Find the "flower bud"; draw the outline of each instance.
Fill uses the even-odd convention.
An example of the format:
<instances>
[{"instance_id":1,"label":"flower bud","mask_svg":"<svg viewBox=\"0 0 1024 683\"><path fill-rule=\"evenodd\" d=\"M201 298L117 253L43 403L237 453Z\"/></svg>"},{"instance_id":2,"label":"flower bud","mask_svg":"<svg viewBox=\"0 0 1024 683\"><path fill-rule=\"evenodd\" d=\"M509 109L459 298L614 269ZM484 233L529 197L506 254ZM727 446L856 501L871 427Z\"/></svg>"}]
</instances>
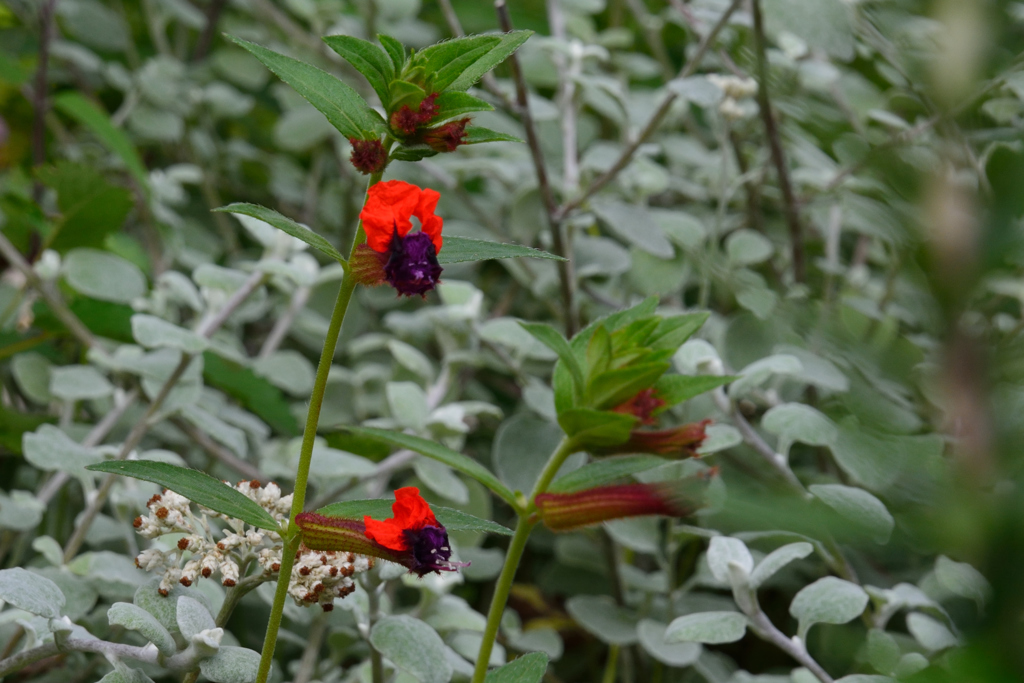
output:
<instances>
[{"instance_id":1,"label":"flower bud","mask_svg":"<svg viewBox=\"0 0 1024 683\"><path fill-rule=\"evenodd\" d=\"M629 484L597 487L573 493L546 493L538 495L535 500L538 515L547 527L554 531L568 531L616 519L648 515L660 515L672 517L687 517L704 505L703 492L708 481L717 474L717 470L713 468L705 472L678 482L666 482L650 484Z\"/></svg>"},{"instance_id":2,"label":"flower bud","mask_svg":"<svg viewBox=\"0 0 1024 683\"><path fill-rule=\"evenodd\" d=\"M352 148L350 160L354 167L363 174L381 173L387 164L387 154L380 139L361 140L353 138L348 138Z\"/></svg>"}]
</instances>

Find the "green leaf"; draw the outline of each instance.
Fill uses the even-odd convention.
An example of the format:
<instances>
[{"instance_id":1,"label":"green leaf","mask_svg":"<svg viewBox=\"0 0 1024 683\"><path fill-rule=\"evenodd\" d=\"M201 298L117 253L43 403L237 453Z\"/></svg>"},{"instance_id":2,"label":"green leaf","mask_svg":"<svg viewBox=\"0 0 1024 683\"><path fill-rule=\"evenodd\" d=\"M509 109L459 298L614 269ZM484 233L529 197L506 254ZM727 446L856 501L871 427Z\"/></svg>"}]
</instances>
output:
<instances>
[{"instance_id":1,"label":"green leaf","mask_svg":"<svg viewBox=\"0 0 1024 683\"><path fill-rule=\"evenodd\" d=\"M956 636L943 624L930 616L917 612L913 612L907 615L906 621L908 630L921 645L931 652L935 652L956 646L959 642Z\"/></svg>"},{"instance_id":2,"label":"green leaf","mask_svg":"<svg viewBox=\"0 0 1024 683\"><path fill-rule=\"evenodd\" d=\"M465 128L466 136L462 141L462 144L477 144L491 142L510 142L523 143L523 140L515 136L478 126L474 126L470 125Z\"/></svg>"},{"instance_id":3,"label":"green leaf","mask_svg":"<svg viewBox=\"0 0 1024 683\"><path fill-rule=\"evenodd\" d=\"M734 642L739 640L744 636L747 625L747 618L739 612L718 611L691 614L680 617L670 623L664 637L665 641L669 643L685 641L712 644L718 644Z\"/></svg>"},{"instance_id":4,"label":"green leaf","mask_svg":"<svg viewBox=\"0 0 1024 683\"><path fill-rule=\"evenodd\" d=\"M664 465L666 460L657 456L638 454L604 458L591 463L557 478L547 490L553 493L570 493L599 486L615 480Z\"/></svg>"},{"instance_id":5,"label":"green leaf","mask_svg":"<svg viewBox=\"0 0 1024 683\"><path fill-rule=\"evenodd\" d=\"M49 579L19 567L0 570L0 599L12 606L46 618L58 618L65 604L65 597L58 586Z\"/></svg>"},{"instance_id":6,"label":"green leaf","mask_svg":"<svg viewBox=\"0 0 1024 683\"><path fill-rule=\"evenodd\" d=\"M808 629L816 623L844 624L858 617L864 610L868 602L868 595L860 586L844 580L833 577L825 577L805 587L797 593L790 605L789 613L799 621L798 634L805 643Z\"/></svg>"},{"instance_id":7,"label":"green leaf","mask_svg":"<svg viewBox=\"0 0 1024 683\"><path fill-rule=\"evenodd\" d=\"M660 412L689 399L729 383L737 378L733 376L699 375L664 375L654 385L658 397L667 404L655 412Z\"/></svg>"},{"instance_id":8,"label":"green leaf","mask_svg":"<svg viewBox=\"0 0 1024 683\"><path fill-rule=\"evenodd\" d=\"M173 637L155 616L138 606L130 603L119 602L112 605L107 612L107 618L110 625L122 626L128 629L137 631L157 647L161 654L168 656L173 655L177 650Z\"/></svg>"},{"instance_id":9,"label":"green leaf","mask_svg":"<svg viewBox=\"0 0 1024 683\"><path fill-rule=\"evenodd\" d=\"M305 227L276 211L257 205L245 203L235 203L214 209L213 211L246 215L264 222L311 246L331 258L341 263L345 263L345 258L322 236L310 229Z\"/></svg>"},{"instance_id":10,"label":"green leaf","mask_svg":"<svg viewBox=\"0 0 1024 683\"><path fill-rule=\"evenodd\" d=\"M463 114L480 111L491 111L495 108L485 101L463 92L447 91L440 94L436 101L438 112L434 119L435 123L454 118Z\"/></svg>"},{"instance_id":11,"label":"green leaf","mask_svg":"<svg viewBox=\"0 0 1024 683\"><path fill-rule=\"evenodd\" d=\"M799 442L817 446L832 446L838 437L838 429L830 419L812 407L798 403L787 403L772 407L763 415L761 425L767 431L776 435L790 443Z\"/></svg>"},{"instance_id":12,"label":"green leaf","mask_svg":"<svg viewBox=\"0 0 1024 683\"><path fill-rule=\"evenodd\" d=\"M147 348L173 348L189 354L196 354L205 350L208 345L208 340L191 330L177 326L172 323L152 315L139 313L133 316L131 320L133 335L140 345Z\"/></svg>"},{"instance_id":13,"label":"green leaf","mask_svg":"<svg viewBox=\"0 0 1024 683\"><path fill-rule=\"evenodd\" d=\"M752 588L757 588L789 563L796 560L805 558L813 552L813 547L810 543L802 542L796 542L780 547L769 554L759 562L750 574L749 582Z\"/></svg>"},{"instance_id":14,"label":"green leaf","mask_svg":"<svg viewBox=\"0 0 1024 683\"><path fill-rule=\"evenodd\" d=\"M841 515L851 524L857 528L866 530L878 544L887 544L896 523L883 502L870 493L859 488L835 484L822 484L809 486L810 493Z\"/></svg>"},{"instance_id":15,"label":"green leaf","mask_svg":"<svg viewBox=\"0 0 1024 683\"><path fill-rule=\"evenodd\" d=\"M787 32L799 37L810 47L819 49L834 57L844 61L850 61L855 55L854 21L851 7L841 0L764 0L765 31L774 36Z\"/></svg>"},{"instance_id":16,"label":"green leaf","mask_svg":"<svg viewBox=\"0 0 1024 683\"><path fill-rule=\"evenodd\" d=\"M511 55L524 43L529 39L533 32L528 30L516 30L504 34L498 43L493 46L490 50L462 72L449 86L449 90L466 90L473 85L485 74L500 64Z\"/></svg>"},{"instance_id":17,"label":"green leaf","mask_svg":"<svg viewBox=\"0 0 1024 683\"><path fill-rule=\"evenodd\" d=\"M394 67L395 74L401 72L405 65L407 60L407 56L404 45L396 39L386 34L378 34L377 37L382 46L387 53Z\"/></svg>"},{"instance_id":18,"label":"green leaf","mask_svg":"<svg viewBox=\"0 0 1024 683\"><path fill-rule=\"evenodd\" d=\"M599 409L611 409L636 395L640 391L651 387L671 367L669 361L637 364L604 372L592 378L584 394L584 403Z\"/></svg>"},{"instance_id":19,"label":"green leaf","mask_svg":"<svg viewBox=\"0 0 1024 683\"><path fill-rule=\"evenodd\" d=\"M317 510L318 514L330 517L337 517L362 521L364 515L381 521L393 517L392 507L393 499L369 499L337 502ZM470 531L512 536L512 531L501 525L452 508L430 505L431 509L440 523L444 525L448 531Z\"/></svg>"},{"instance_id":20,"label":"green leaf","mask_svg":"<svg viewBox=\"0 0 1024 683\"><path fill-rule=\"evenodd\" d=\"M388 155L393 160L412 162L435 156L439 153L425 145L400 145ZM445 263L443 255L439 254L438 257L440 263ZM444 238L446 245L453 238L449 237Z\"/></svg>"},{"instance_id":21,"label":"green leaf","mask_svg":"<svg viewBox=\"0 0 1024 683\"><path fill-rule=\"evenodd\" d=\"M53 99L55 108L89 128L102 144L122 159L129 171L142 188L148 191L148 173L139 153L125 132L111 123L108 114L91 101L75 91L65 91Z\"/></svg>"},{"instance_id":22,"label":"green leaf","mask_svg":"<svg viewBox=\"0 0 1024 683\"><path fill-rule=\"evenodd\" d=\"M445 236L442 249L438 254L438 262L443 265L464 262L497 259L529 257L563 261L568 259L544 251L516 244L503 243L453 236Z\"/></svg>"},{"instance_id":23,"label":"green leaf","mask_svg":"<svg viewBox=\"0 0 1024 683\"><path fill-rule=\"evenodd\" d=\"M642 646L651 656L664 664L674 667L685 667L694 664L702 653L702 648L699 644L692 642L666 642L665 637L668 628L662 623L648 619L643 619L638 626L639 641Z\"/></svg>"},{"instance_id":24,"label":"green leaf","mask_svg":"<svg viewBox=\"0 0 1024 683\"><path fill-rule=\"evenodd\" d=\"M445 645L435 630L422 621L406 615L384 617L373 626L369 639L372 646L399 668L411 673L420 683L448 683L453 673L452 667L445 654Z\"/></svg>"},{"instance_id":25,"label":"green leaf","mask_svg":"<svg viewBox=\"0 0 1024 683\"><path fill-rule=\"evenodd\" d=\"M671 350L674 354L681 345L703 326L710 314L706 312L688 314L670 317L662 320L646 342L647 346L655 350Z\"/></svg>"},{"instance_id":26,"label":"green leaf","mask_svg":"<svg viewBox=\"0 0 1024 683\"><path fill-rule=\"evenodd\" d=\"M412 109L416 109L427 95L427 93L420 85L404 80L399 79L391 81L389 85L390 98L390 109L393 111L397 110L403 106L408 106Z\"/></svg>"},{"instance_id":27,"label":"green leaf","mask_svg":"<svg viewBox=\"0 0 1024 683\"><path fill-rule=\"evenodd\" d=\"M78 163L62 161L38 171L39 179L57 192L57 202L61 215L56 225L47 237L45 246L63 253L77 247L102 247L107 236L120 229L133 205L131 193L126 189L110 183L95 169Z\"/></svg>"},{"instance_id":28,"label":"green leaf","mask_svg":"<svg viewBox=\"0 0 1024 683\"><path fill-rule=\"evenodd\" d=\"M231 36L234 42L246 49L326 116L329 122L346 138L366 139L379 136L384 130L384 122L352 88L333 76L313 66L280 54L256 44Z\"/></svg>"},{"instance_id":29,"label":"green leaf","mask_svg":"<svg viewBox=\"0 0 1024 683\"><path fill-rule=\"evenodd\" d=\"M753 567L753 558L745 543L740 539L727 536L717 536L711 539L706 556L708 567L717 581L723 584L731 583L729 564L735 563L742 569L744 574L748 576Z\"/></svg>"},{"instance_id":30,"label":"green leaf","mask_svg":"<svg viewBox=\"0 0 1024 683\"><path fill-rule=\"evenodd\" d=\"M251 683L257 679L260 657L259 653L247 648L227 645L222 645L214 656L199 662L200 670L205 677L215 683Z\"/></svg>"},{"instance_id":31,"label":"green leaf","mask_svg":"<svg viewBox=\"0 0 1024 683\"><path fill-rule=\"evenodd\" d=\"M380 99L385 109L389 109L389 89L388 85L395 75L395 67L388 55L376 46L369 42L352 36L342 35L332 35L323 38L324 42L333 50L348 62L365 77Z\"/></svg>"},{"instance_id":32,"label":"green leaf","mask_svg":"<svg viewBox=\"0 0 1024 683\"><path fill-rule=\"evenodd\" d=\"M616 645L629 645L637 642L637 626L638 620L634 613L616 604L610 596L578 595L569 599L566 603L566 609L575 621L582 627L605 643Z\"/></svg>"},{"instance_id":33,"label":"green leaf","mask_svg":"<svg viewBox=\"0 0 1024 683\"><path fill-rule=\"evenodd\" d=\"M554 351L559 356L560 362L564 364L569 371L575 384L577 395L582 394L586 387L585 375L576 356L567 340L552 326L546 323L535 323L519 322L521 326L538 340Z\"/></svg>"},{"instance_id":34,"label":"green leaf","mask_svg":"<svg viewBox=\"0 0 1024 683\"><path fill-rule=\"evenodd\" d=\"M206 383L230 395L265 422L277 432L289 436L299 433L298 426L289 404L280 390L265 379L256 375L251 369L225 359L215 353L208 351L204 353L203 378Z\"/></svg>"},{"instance_id":35,"label":"green leaf","mask_svg":"<svg viewBox=\"0 0 1024 683\"><path fill-rule=\"evenodd\" d=\"M121 475L152 482L186 497L193 502L233 518L239 519L255 527L275 531L280 530L280 525L267 511L229 485L203 472L156 461L137 460L133 461L109 461L88 466L89 470Z\"/></svg>"},{"instance_id":36,"label":"green leaf","mask_svg":"<svg viewBox=\"0 0 1024 683\"><path fill-rule=\"evenodd\" d=\"M476 480L514 507L517 503L515 495L491 472L475 460L435 442L408 434L375 428L361 427L355 427L345 430L354 434L384 442L396 447L409 449L443 463Z\"/></svg>"},{"instance_id":37,"label":"green leaf","mask_svg":"<svg viewBox=\"0 0 1024 683\"><path fill-rule=\"evenodd\" d=\"M433 75L433 90L439 92L444 90L455 81L478 60L482 58L502 40L495 35L475 35L457 38L441 42L425 48L416 54L414 64L421 66L427 74Z\"/></svg>"},{"instance_id":38,"label":"green leaf","mask_svg":"<svg viewBox=\"0 0 1024 683\"><path fill-rule=\"evenodd\" d=\"M573 437L578 443L590 447L607 447L619 445L627 441L638 421L635 416L586 408L574 408L558 412L559 423L568 436Z\"/></svg>"},{"instance_id":39,"label":"green leaf","mask_svg":"<svg viewBox=\"0 0 1024 683\"><path fill-rule=\"evenodd\" d=\"M485 678L485 683L541 683L546 672L548 661L548 655L542 652L533 652L522 656L488 673Z\"/></svg>"},{"instance_id":40,"label":"green leaf","mask_svg":"<svg viewBox=\"0 0 1024 683\"><path fill-rule=\"evenodd\" d=\"M203 631L217 628L214 618L206 606L194 598L187 596L179 596L177 600L176 621L181 634L187 641Z\"/></svg>"},{"instance_id":41,"label":"green leaf","mask_svg":"<svg viewBox=\"0 0 1024 683\"><path fill-rule=\"evenodd\" d=\"M67 254L62 267L63 276L69 285L79 292L87 296L104 301L127 304L137 298L145 295L147 290L147 281L141 270L134 264L109 252L88 248L77 248Z\"/></svg>"}]
</instances>

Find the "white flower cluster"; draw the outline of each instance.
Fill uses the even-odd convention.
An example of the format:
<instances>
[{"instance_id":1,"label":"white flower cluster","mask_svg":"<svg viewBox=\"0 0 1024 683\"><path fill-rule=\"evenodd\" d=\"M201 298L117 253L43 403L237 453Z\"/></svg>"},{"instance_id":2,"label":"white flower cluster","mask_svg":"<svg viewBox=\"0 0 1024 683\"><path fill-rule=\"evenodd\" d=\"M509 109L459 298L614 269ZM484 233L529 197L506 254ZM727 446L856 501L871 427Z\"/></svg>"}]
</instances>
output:
<instances>
[{"instance_id":1,"label":"white flower cluster","mask_svg":"<svg viewBox=\"0 0 1024 683\"><path fill-rule=\"evenodd\" d=\"M719 113L728 120L737 120L752 115L757 111L749 100L758 92L758 84L753 78L743 78L731 75L712 74L707 77L709 81L722 90L725 96L719 106Z\"/></svg>"},{"instance_id":2,"label":"white flower cluster","mask_svg":"<svg viewBox=\"0 0 1024 683\"><path fill-rule=\"evenodd\" d=\"M138 567L147 571L163 571L158 591L166 596L177 582L188 587L199 579L219 574L222 584L227 587L235 586L252 562L256 562L268 580L276 576L280 568L283 541L278 533L248 526L240 520L200 507L200 515L193 514L190 499L168 490L151 498L147 504L149 515L135 518L134 526L140 535L152 539L168 534L185 534L176 542L176 549L165 551L155 547L142 551L135 561ZM314 551L304 547L297 552L288 591L299 605L320 604L326 612L333 609L333 599L344 597L354 591L353 575L373 567L372 559L346 552ZM290 510L292 495L282 496L280 488L272 482L264 486L257 480L239 482L234 488L269 512L278 522L285 523ZM224 520L226 528L211 527L210 518ZM219 532L221 540L213 540Z\"/></svg>"}]
</instances>

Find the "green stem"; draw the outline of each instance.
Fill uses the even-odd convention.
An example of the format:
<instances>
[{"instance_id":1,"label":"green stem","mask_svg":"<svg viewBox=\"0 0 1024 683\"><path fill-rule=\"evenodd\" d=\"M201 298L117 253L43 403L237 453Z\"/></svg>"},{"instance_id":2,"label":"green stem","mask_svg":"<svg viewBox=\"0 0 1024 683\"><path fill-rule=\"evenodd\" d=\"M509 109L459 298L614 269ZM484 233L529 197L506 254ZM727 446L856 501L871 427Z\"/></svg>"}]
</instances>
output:
<instances>
[{"instance_id":1,"label":"green stem","mask_svg":"<svg viewBox=\"0 0 1024 683\"><path fill-rule=\"evenodd\" d=\"M526 514L521 514L508 550L503 568L496 584L488 615L486 626L477 659L472 683L483 683L487 673L488 665L493 647L519 562L525 549L526 543L534 525Z\"/></svg>"},{"instance_id":2,"label":"green stem","mask_svg":"<svg viewBox=\"0 0 1024 683\"><path fill-rule=\"evenodd\" d=\"M477 659L472 683L483 683L486 676L490 658L517 569L533 527L536 522L531 519L534 508L533 501L536 496L546 490L568 456L575 452L576 446L572 439L565 436L553 453L541 474L530 496L528 507L520 512L516 528L508 549L502 571L497 581L488 614L486 626Z\"/></svg>"},{"instance_id":3,"label":"green stem","mask_svg":"<svg viewBox=\"0 0 1024 683\"><path fill-rule=\"evenodd\" d=\"M313 389L311 393L296 476L285 546L283 550L276 592L266 632L256 683L266 683L269 676L296 552L301 537L295 522L296 516L303 511L313 450L328 378L341 328L356 285L346 263L346 273L341 284L318 365ZM365 234L360 223L350 253L350 258L359 244L365 241ZM368 188L380 181L382 172L371 175Z\"/></svg>"},{"instance_id":4,"label":"green stem","mask_svg":"<svg viewBox=\"0 0 1024 683\"><path fill-rule=\"evenodd\" d=\"M609 648L607 661L602 680L602 683L615 683L618 659L620 649L620 645L611 645Z\"/></svg>"}]
</instances>

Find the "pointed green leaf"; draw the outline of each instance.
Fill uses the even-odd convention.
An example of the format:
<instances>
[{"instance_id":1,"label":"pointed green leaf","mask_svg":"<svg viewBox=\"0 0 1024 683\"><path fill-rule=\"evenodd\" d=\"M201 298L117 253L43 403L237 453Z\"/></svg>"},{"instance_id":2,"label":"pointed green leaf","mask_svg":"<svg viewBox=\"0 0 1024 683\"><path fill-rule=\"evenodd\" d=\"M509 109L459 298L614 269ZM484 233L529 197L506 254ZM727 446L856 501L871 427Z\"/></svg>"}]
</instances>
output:
<instances>
[{"instance_id":1,"label":"pointed green leaf","mask_svg":"<svg viewBox=\"0 0 1024 683\"><path fill-rule=\"evenodd\" d=\"M477 126L467 126L465 130L467 137L463 139L462 144L475 144L491 142L500 142L504 141L522 143L523 140L515 136Z\"/></svg>"},{"instance_id":2,"label":"pointed green leaf","mask_svg":"<svg viewBox=\"0 0 1024 683\"><path fill-rule=\"evenodd\" d=\"M390 101L389 107L393 111L399 109L401 106L406 105L413 109L419 106L420 102L427 96L427 92L420 86L404 80L392 80L389 85Z\"/></svg>"},{"instance_id":3,"label":"pointed green leaf","mask_svg":"<svg viewBox=\"0 0 1024 683\"><path fill-rule=\"evenodd\" d=\"M410 146L400 145L391 152L389 156L393 160L413 162L435 156L439 153L425 145L416 145ZM439 254L439 263L445 263L444 256ZM451 238L445 237L445 243L447 244Z\"/></svg>"},{"instance_id":4,"label":"pointed green leaf","mask_svg":"<svg viewBox=\"0 0 1024 683\"><path fill-rule=\"evenodd\" d=\"M148 191L148 172L137 150L125 132L112 124L107 114L91 101L76 92L66 91L54 99L54 106L63 113L73 118L90 129L102 144L121 158L129 171L142 188Z\"/></svg>"},{"instance_id":5,"label":"pointed green leaf","mask_svg":"<svg viewBox=\"0 0 1024 683\"><path fill-rule=\"evenodd\" d=\"M581 444L591 447L606 447L619 445L627 441L638 421L635 416L586 408L574 408L558 412L559 424L567 434Z\"/></svg>"},{"instance_id":6,"label":"pointed green leaf","mask_svg":"<svg viewBox=\"0 0 1024 683\"><path fill-rule=\"evenodd\" d=\"M601 373L592 379L586 390L585 397L587 404L600 409L611 409L630 399L639 392L652 386L670 367L669 362L656 362L652 363L639 363Z\"/></svg>"},{"instance_id":7,"label":"pointed green leaf","mask_svg":"<svg viewBox=\"0 0 1024 683\"><path fill-rule=\"evenodd\" d=\"M157 461L135 460L131 461L108 461L89 466L85 469L121 475L152 482L186 497L195 503L259 528L275 531L280 530L280 524L264 509L231 486L202 472Z\"/></svg>"},{"instance_id":8,"label":"pointed green leaf","mask_svg":"<svg viewBox=\"0 0 1024 683\"><path fill-rule=\"evenodd\" d=\"M315 511L319 514L328 517L337 517L361 521L365 515L378 520L384 520L393 517L392 507L393 499L371 499L336 502ZM430 505L431 509L440 523L449 531L466 531L481 532L512 536L511 530L497 523L482 519L455 509L440 506Z\"/></svg>"},{"instance_id":9,"label":"pointed green leaf","mask_svg":"<svg viewBox=\"0 0 1024 683\"><path fill-rule=\"evenodd\" d=\"M516 244L494 242L453 236L445 236L442 249L438 256L438 263L445 264L496 259L527 257L563 261L567 259L544 251Z\"/></svg>"},{"instance_id":10,"label":"pointed green leaf","mask_svg":"<svg viewBox=\"0 0 1024 683\"><path fill-rule=\"evenodd\" d=\"M377 136L384 131L384 122L352 88L333 76L311 65L280 54L256 44L231 36L234 42L246 49L326 116L330 123L347 138L366 139Z\"/></svg>"},{"instance_id":11,"label":"pointed green leaf","mask_svg":"<svg viewBox=\"0 0 1024 683\"><path fill-rule=\"evenodd\" d=\"M395 75L395 68L389 56L376 46L369 42L352 36L342 35L333 35L322 38L325 43L364 76L375 91L386 109L389 105L389 90L388 85Z\"/></svg>"},{"instance_id":12,"label":"pointed green leaf","mask_svg":"<svg viewBox=\"0 0 1024 683\"><path fill-rule=\"evenodd\" d=\"M404 45L396 39L386 34L378 34L377 37L382 46L387 53L394 67L395 74L401 72L405 65L407 60L407 56Z\"/></svg>"},{"instance_id":13,"label":"pointed green leaf","mask_svg":"<svg viewBox=\"0 0 1024 683\"><path fill-rule=\"evenodd\" d=\"M647 341L647 345L656 350L669 349L674 353L681 345L703 326L710 314L706 312L695 313L675 316L662 320Z\"/></svg>"},{"instance_id":14,"label":"pointed green leaf","mask_svg":"<svg viewBox=\"0 0 1024 683\"><path fill-rule=\"evenodd\" d=\"M263 221L302 241L338 262L344 263L345 259L325 238L276 211L257 205L245 203L234 203L226 206L213 209L213 211L246 215Z\"/></svg>"},{"instance_id":15,"label":"pointed green leaf","mask_svg":"<svg viewBox=\"0 0 1024 683\"><path fill-rule=\"evenodd\" d=\"M694 376L686 375L667 375L660 378L655 384L657 397L665 401L665 406L655 412L660 412L678 404L733 381L737 377L733 376L699 375Z\"/></svg>"},{"instance_id":16,"label":"pointed green leaf","mask_svg":"<svg viewBox=\"0 0 1024 683\"><path fill-rule=\"evenodd\" d=\"M516 499L513 493L491 472L478 462L467 456L450 449L436 442L412 435L382 429L363 427L353 427L343 430L355 435L386 443L399 448L406 448L443 463L478 481L511 505L516 506Z\"/></svg>"},{"instance_id":17,"label":"pointed green leaf","mask_svg":"<svg viewBox=\"0 0 1024 683\"><path fill-rule=\"evenodd\" d=\"M543 679L547 670L548 654L541 652L533 652L519 657L512 661L487 673L484 683L540 683Z\"/></svg>"},{"instance_id":18,"label":"pointed green leaf","mask_svg":"<svg viewBox=\"0 0 1024 683\"><path fill-rule=\"evenodd\" d=\"M602 485L615 480L658 467L666 463L666 459L652 455L638 454L604 458L591 463L557 478L547 490L552 493L570 493Z\"/></svg>"},{"instance_id":19,"label":"pointed green leaf","mask_svg":"<svg viewBox=\"0 0 1024 683\"><path fill-rule=\"evenodd\" d=\"M582 393L586 386L584 373L575 354L566 339L550 325L545 323L534 323L520 322L521 326L537 339L557 353L561 362L565 365L570 372L575 383L578 392Z\"/></svg>"},{"instance_id":20,"label":"pointed green leaf","mask_svg":"<svg viewBox=\"0 0 1024 683\"><path fill-rule=\"evenodd\" d=\"M487 102L464 92L446 91L438 96L436 103L438 107L438 112L434 119L435 123L454 118L464 114L479 111L492 111L494 107Z\"/></svg>"},{"instance_id":21,"label":"pointed green leaf","mask_svg":"<svg viewBox=\"0 0 1024 683\"><path fill-rule=\"evenodd\" d=\"M433 91L443 91L473 65L502 41L497 35L474 35L444 41L428 47L417 53L414 63L423 67L426 73L434 75L433 84Z\"/></svg>"},{"instance_id":22,"label":"pointed green leaf","mask_svg":"<svg viewBox=\"0 0 1024 683\"><path fill-rule=\"evenodd\" d=\"M524 43L529 39L533 32L528 30L516 30L503 35L498 43L491 48L488 52L463 71L450 85L448 89L459 91L466 90L473 85L485 74L500 64L511 55Z\"/></svg>"}]
</instances>

